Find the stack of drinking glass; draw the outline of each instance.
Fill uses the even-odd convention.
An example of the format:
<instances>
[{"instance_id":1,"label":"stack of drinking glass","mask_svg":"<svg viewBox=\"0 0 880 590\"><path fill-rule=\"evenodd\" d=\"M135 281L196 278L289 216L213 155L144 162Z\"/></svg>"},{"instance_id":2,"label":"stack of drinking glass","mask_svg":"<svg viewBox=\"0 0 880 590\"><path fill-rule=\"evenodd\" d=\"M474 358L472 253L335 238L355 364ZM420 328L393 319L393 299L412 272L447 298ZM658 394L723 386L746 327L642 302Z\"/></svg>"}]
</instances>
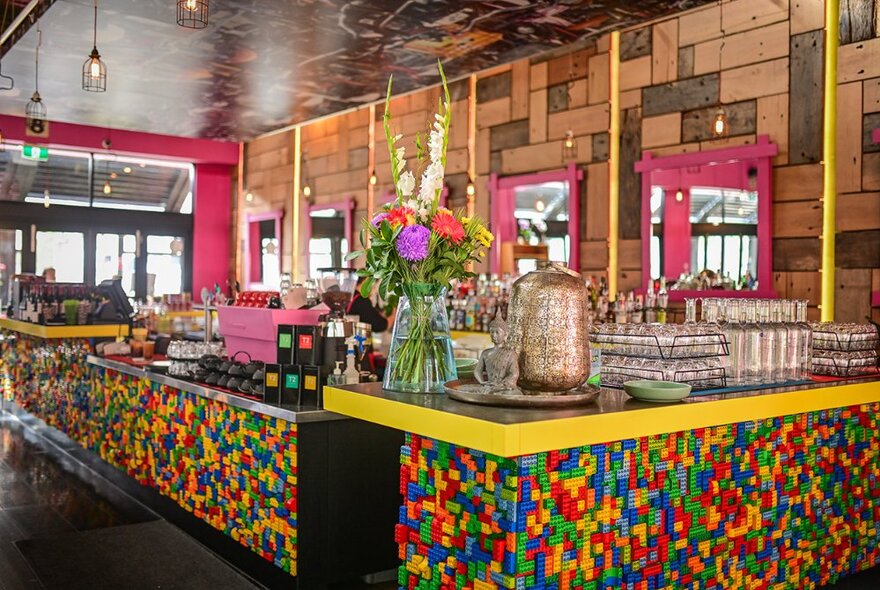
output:
<instances>
[{"instance_id":1,"label":"stack of drinking glass","mask_svg":"<svg viewBox=\"0 0 880 590\"><path fill-rule=\"evenodd\" d=\"M813 345L812 370L814 374L842 377L853 377L873 373L877 366L878 333L876 327L870 324L838 323L812 323Z\"/></svg>"},{"instance_id":2,"label":"stack of drinking glass","mask_svg":"<svg viewBox=\"0 0 880 590\"><path fill-rule=\"evenodd\" d=\"M707 308L716 308L712 313L728 343L730 354L725 360L725 367L729 385L733 387L749 387L805 381L810 379L812 352L812 331L806 321L807 300L775 300L703 298L702 303L704 314Z\"/></svg>"},{"instance_id":3,"label":"stack of drinking glass","mask_svg":"<svg viewBox=\"0 0 880 590\"><path fill-rule=\"evenodd\" d=\"M610 387L622 387L625 381L645 379L689 383L693 389L708 389L726 386L725 372L721 358L728 354L727 342L716 325L693 323L686 324L598 324L593 326L590 340L594 353L601 355L600 381L602 385Z\"/></svg>"}]
</instances>

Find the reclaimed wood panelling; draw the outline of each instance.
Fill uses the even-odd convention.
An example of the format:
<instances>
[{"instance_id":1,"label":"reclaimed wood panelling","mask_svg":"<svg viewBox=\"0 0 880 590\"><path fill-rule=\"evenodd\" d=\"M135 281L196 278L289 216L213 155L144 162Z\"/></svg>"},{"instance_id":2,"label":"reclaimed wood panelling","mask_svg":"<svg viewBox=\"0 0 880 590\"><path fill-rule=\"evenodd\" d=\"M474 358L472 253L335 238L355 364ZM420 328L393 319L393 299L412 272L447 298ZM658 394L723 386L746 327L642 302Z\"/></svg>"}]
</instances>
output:
<instances>
[{"instance_id":1,"label":"reclaimed wood panelling","mask_svg":"<svg viewBox=\"0 0 880 590\"><path fill-rule=\"evenodd\" d=\"M658 84L671 82L677 79L678 61L678 19L671 19L657 24L652 27L652 84Z\"/></svg>"},{"instance_id":2,"label":"reclaimed wood panelling","mask_svg":"<svg viewBox=\"0 0 880 590\"><path fill-rule=\"evenodd\" d=\"M824 27L824 2L821 0L790 0L790 31L792 35L814 30L821 29Z\"/></svg>"},{"instance_id":3,"label":"reclaimed wood panelling","mask_svg":"<svg viewBox=\"0 0 880 590\"><path fill-rule=\"evenodd\" d=\"M821 293L821 274L817 272L801 271L786 271L782 272L774 272L774 287L779 297L783 299L804 299L814 303L819 301Z\"/></svg>"},{"instance_id":4,"label":"reclaimed wood panelling","mask_svg":"<svg viewBox=\"0 0 880 590\"><path fill-rule=\"evenodd\" d=\"M652 31L651 27L640 27L640 28L622 33L620 37L620 57L621 61L625 61L652 54Z\"/></svg>"},{"instance_id":5,"label":"reclaimed wood panelling","mask_svg":"<svg viewBox=\"0 0 880 590\"><path fill-rule=\"evenodd\" d=\"M727 69L777 58L787 56L789 52L789 24L787 20L778 23L741 33L728 36L725 40L724 50L721 54L721 68Z\"/></svg>"},{"instance_id":6,"label":"reclaimed wood panelling","mask_svg":"<svg viewBox=\"0 0 880 590\"><path fill-rule=\"evenodd\" d=\"M679 16L679 45L684 46L691 45L715 38L721 37L721 29L720 6L712 5L701 9L687 12Z\"/></svg>"},{"instance_id":7,"label":"reclaimed wood panelling","mask_svg":"<svg viewBox=\"0 0 880 590\"><path fill-rule=\"evenodd\" d=\"M467 100L460 100L452 103L451 108L452 120L449 133L449 147L454 148L466 147L467 143L468 123L467 119L468 115L468 104ZM377 127L377 133L382 134L381 129Z\"/></svg>"},{"instance_id":8,"label":"reclaimed wood panelling","mask_svg":"<svg viewBox=\"0 0 880 590\"><path fill-rule=\"evenodd\" d=\"M607 161L609 156L609 132L603 132L592 135L590 139L592 147L592 153L591 162Z\"/></svg>"},{"instance_id":9,"label":"reclaimed wood panelling","mask_svg":"<svg viewBox=\"0 0 880 590\"><path fill-rule=\"evenodd\" d=\"M694 46L694 76L700 76L706 74L720 71L721 67L721 39L715 39L699 43Z\"/></svg>"},{"instance_id":10,"label":"reclaimed wood panelling","mask_svg":"<svg viewBox=\"0 0 880 590\"><path fill-rule=\"evenodd\" d=\"M779 271L816 271L820 268L821 250L821 242L815 237L810 238L773 238L773 269Z\"/></svg>"},{"instance_id":11,"label":"reclaimed wood panelling","mask_svg":"<svg viewBox=\"0 0 880 590\"><path fill-rule=\"evenodd\" d=\"M680 48L678 52L678 70L677 75L678 79L690 78L695 75L694 68L694 45Z\"/></svg>"},{"instance_id":12,"label":"reclaimed wood panelling","mask_svg":"<svg viewBox=\"0 0 880 590\"><path fill-rule=\"evenodd\" d=\"M778 146L779 154L773 158L773 165L780 165L788 163L789 127L788 113L789 107L789 94L780 94L757 99L757 135L769 135L770 141Z\"/></svg>"},{"instance_id":13,"label":"reclaimed wood panelling","mask_svg":"<svg viewBox=\"0 0 880 590\"><path fill-rule=\"evenodd\" d=\"M760 27L776 22L785 21L789 18L789 0L735 0L732 2L724 3L721 11L722 29L728 34Z\"/></svg>"},{"instance_id":14,"label":"reclaimed wood panelling","mask_svg":"<svg viewBox=\"0 0 880 590\"><path fill-rule=\"evenodd\" d=\"M866 317L870 316L871 312L870 299L871 269L843 269L839 268L836 272L835 283L835 306L834 321L842 322L864 323Z\"/></svg>"},{"instance_id":15,"label":"reclaimed wood panelling","mask_svg":"<svg viewBox=\"0 0 880 590\"><path fill-rule=\"evenodd\" d=\"M580 78L572 82L569 92L569 108L576 108L588 105L588 79L584 78Z\"/></svg>"},{"instance_id":16,"label":"reclaimed wood panelling","mask_svg":"<svg viewBox=\"0 0 880 590\"><path fill-rule=\"evenodd\" d=\"M854 193L838 195L836 215L836 225L838 231L855 231L880 229L880 192L872 192L870 193ZM880 258L878 258L876 266L880 266Z\"/></svg>"},{"instance_id":17,"label":"reclaimed wood panelling","mask_svg":"<svg viewBox=\"0 0 880 590\"><path fill-rule=\"evenodd\" d=\"M581 270L589 271L592 270L606 269L608 265L608 261L609 257L607 240L597 240L593 241L582 241L580 247L580 254Z\"/></svg>"},{"instance_id":18,"label":"reclaimed wood panelling","mask_svg":"<svg viewBox=\"0 0 880 590\"><path fill-rule=\"evenodd\" d=\"M774 60L722 71L721 76L721 101L726 103L787 92L789 88L789 60L787 57Z\"/></svg>"},{"instance_id":19,"label":"reclaimed wood panelling","mask_svg":"<svg viewBox=\"0 0 880 590\"><path fill-rule=\"evenodd\" d=\"M652 147L676 144L681 143L681 124L682 114L678 112L671 113L650 117L645 116L641 122L642 148L647 149Z\"/></svg>"},{"instance_id":20,"label":"reclaimed wood panelling","mask_svg":"<svg viewBox=\"0 0 880 590\"><path fill-rule=\"evenodd\" d=\"M620 108L623 110L639 106L641 106L641 97L642 93L641 89L636 89L632 90L626 91L620 93Z\"/></svg>"},{"instance_id":21,"label":"reclaimed wood panelling","mask_svg":"<svg viewBox=\"0 0 880 590\"><path fill-rule=\"evenodd\" d=\"M838 85L837 114L837 187L838 193L855 192L861 190L862 146L862 86L861 82Z\"/></svg>"},{"instance_id":22,"label":"reclaimed wood panelling","mask_svg":"<svg viewBox=\"0 0 880 590\"><path fill-rule=\"evenodd\" d=\"M838 75L838 82L842 83L873 78L880 76L880 36L869 40L841 46L839 50Z\"/></svg>"},{"instance_id":23,"label":"reclaimed wood panelling","mask_svg":"<svg viewBox=\"0 0 880 590\"><path fill-rule=\"evenodd\" d=\"M868 153L863 155L862 189L866 191L875 191L880 190L880 153Z\"/></svg>"},{"instance_id":24,"label":"reclaimed wood panelling","mask_svg":"<svg viewBox=\"0 0 880 590\"><path fill-rule=\"evenodd\" d=\"M618 257L620 270L638 270L642 268L641 260L642 256L641 247L641 239L621 239L619 242L619 252Z\"/></svg>"},{"instance_id":25,"label":"reclaimed wood panelling","mask_svg":"<svg viewBox=\"0 0 880 590\"><path fill-rule=\"evenodd\" d=\"M840 3L839 39L841 44L848 44L867 40L877 36L878 31L876 29L877 18L876 11L880 9L880 5L873 0L846 0Z\"/></svg>"},{"instance_id":26,"label":"reclaimed wood panelling","mask_svg":"<svg viewBox=\"0 0 880 590\"><path fill-rule=\"evenodd\" d=\"M511 110L512 120L527 118L529 114L529 78L530 68L528 60L519 60L512 65L511 98L512 99Z\"/></svg>"},{"instance_id":27,"label":"reclaimed wood panelling","mask_svg":"<svg viewBox=\"0 0 880 590\"><path fill-rule=\"evenodd\" d=\"M880 112L880 77L868 80L864 80L863 85L863 105L864 113L871 113Z\"/></svg>"},{"instance_id":28,"label":"reclaimed wood panelling","mask_svg":"<svg viewBox=\"0 0 880 590\"><path fill-rule=\"evenodd\" d=\"M823 31L819 30L792 36L790 53L791 65L791 78L789 114L789 163L796 164L820 162L822 154L822 129L824 78L823 48L824 44Z\"/></svg>"},{"instance_id":29,"label":"reclaimed wood panelling","mask_svg":"<svg viewBox=\"0 0 880 590\"><path fill-rule=\"evenodd\" d=\"M478 128L483 128L505 123L511 120L511 97L506 97L482 103L477 105L476 119Z\"/></svg>"},{"instance_id":30,"label":"reclaimed wood panelling","mask_svg":"<svg viewBox=\"0 0 880 590\"><path fill-rule=\"evenodd\" d=\"M610 89L609 82L610 78L609 73L609 53L592 56L589 61L588 94L588 100L589 104L596 104L608 101Z\"/></svg>"},{"instance_id":31,"label":"reclaimed wood panelling","mask_svg":"<svg viewBox=\"0 0 880 590\"><path fill-rule=\"evenodd\" d=\"M477 131L476 140L476 171L478 175L485 175L490 173L490 161L491 155L490 150L491 146L490 133L490 129L485 128Z\"/></svg>"},{"instance_id":32,"label":"reclaimed wood panelling","mask_svg":"<svg viewBox=\"0 0 880 590\"><path fill-rule=\"evenodd\" d=\"M773 206L773 236L778 238L789 237L816 237L821 233L822 215L822 204L817 200L809 201L785 202L775 202Z\"/></svg>"},{"instance_id":33,"label":"reclaimed wood panelling","mask_svg":"<svg viewBox=\"0 0 880 590\"><path fill-rule=\"evenodd\" d=\"M530 68L529 87L530 91L534 91L546 88L547 84L547 62L542 62L540 63L532 64Z\"/></svg>"},{"instance_id":34,"label":"reclaimed wood panelling","mask_svg":"<svg viewBox=\"0 0 880 590\"><path fill-rule=\"evenodd\" d=\"M497 75L477 79L477 101L479 104L511 96L512 72L508 71Z\"/></svg>"},{"instance_id":35,"label":"reclaimed wood panelling","mask_svg":"<svg viewBox=\"0 0 880 590\"><path fill-rule=\"evenodd\" d=\"M862 120L862 138L861 143L863 152L867 153L880 151L880 142L875 142L874 135L875 130L880 129L880 113L865 114Z\"/></svg>"},{"instance_id":36,"label":"reclaimed wood panelling","mask_svg":"<svg viewBox=\"0 0 880 590\"><path fill-rule=\"evenodd\" d=\"M642 106L644 115L649 116L686 111L717 104L719 96L719 74L709 74L703 76L647 88L643 90Z\"/></svg>"},{"instance_id":37,"label":"reclaimed wood panelling","mask_svg":"<svg viewBox=\"0 0 880 590\"><path fill-rule=\"evenodd\" d=\"M835 245L835 263L838 268L868 268L877 267L880 260L880 230L864 230L866 231L844 232L837 234Z\"/></svg>"},{"instance_id":38,"label":"reclaimed wood panelling","mask_svg":"<svg viewBox=\"0 0 880 590\"><path fill-rule=\"evenodd\" d=\"M608 163L603 163L586 165L586 182L587 190L586 199L587 231L584 237L588 240L608 240L608 200L609 196L608 187Z\"/></svg>"},{"instance_id":39,"label":"reclaimed wood panelling","mask_svg":"<svg viewBox=\"0 0 880 590\"><path fill-rule=\"evenodd\" d=\"M681 141L688 142L709 140L713 138L712 126L717 110L716 105L683 113L682 118L682 132ZM729 135L733 136L747 134L754 134L756 130L756 101L752 100L726 105L725 110L728 118Z\"/></svg>"},{"instance_id":40,"label":"reclaimed wood panelling","mask_svg":"<svg viewBox=\"0 0 880 590\"><path fill-rule=\"evenodd\" d=\"M651 84L651 56L645 56L620 63L620 87L621 91L631 90L648 86Z\"/></svg>"},{"instance_id":41,"label":"reclaimed wood panelling","mask_svg":"<svg viewBox=\"0 0 880 590\"><path fill-rule=\"evenodd\" d=\"M555 113L567 110L569 108L568 97L568 83L561 83L551 86L549 86L547 90L547 109L548 113Z\"/></svg>"},{"instance_id":42,"label":"reclaimed wood panelling","mask_svg":"<svg viewBox=\"0 0 880 590\"><path fill-rule=\"evenodd\" d=\"M658 157L673 155L678 155L682 154L700 152L701 149L699 141L693 143L681 144L655 148L652 148L650 151L653 156Z\"/></svg>"},{"instance_id":43,"label":"reclaimed wood panelling","mask_svg":"<svg viewBox=\"0 0 880 590\"><path fill-rule=\"evenodd\" d=\"M548 115L548 139L562 139L570 128L574 134L578 136L591 134L606 131L609 126L609 105L605 103Z\"/></svg>"},{"instance_id":44,"label":"reclaimed wood panelling","mask_svg":"<svg viewBox=\"0 0 880 590\"><path fill-rule=\"evenodd\" d=\"M548 95L546 88L530 93L529 118L529 122L530 144L541 143L547 141L547 125L548 109L547 107Z\"/></svg>"},{"instance_id":45,"label":"reclaimed wood panelling","mask_svg":"<svg viewBox=\"0 0 880 590\"><path fill-rule=\"evenodd\" d=\"M756 142L756 135L752 134L742 135L708 140L700 142L700 147L701 151L713 150L717 149L734 147L748 145L754 145Z\"/></svg>"},{"instance_id":46,"label":"reclaimed wood panelling","mask_svg":"<svg viewBox=\"0 0 880 590\"><path fill-rule=\"evenodd\" d=\"M562 167L562 141L551 141L546 143L538 144L501 151L501 174L515 174L533 172Z\"/></svg>"},{"instance_id":47,"label":"reclaimed wood panelling","mask_svg":"<svg viewBox=\"0 0 880 590\"><path fill-rule=\"evenodd\" d=\"M491 150L493 151L524 146L529 144L530 127L528 119L521 120L495 126L490 128L491 138Z\"/></svg>"},{"instance_id":48,"label":"reclaimed wood panelling","mask_svg":"<svg viewBox=\"0 0 880 590\"><path fill-rule=\"evenodd\" d=\"M641 159L641 113L639 108L633 108L622 111L620 154L619 189L619 228L620 236L625 239L641 238L641 175L635 172L634 163Z\"/></svg>"}]
</instances>

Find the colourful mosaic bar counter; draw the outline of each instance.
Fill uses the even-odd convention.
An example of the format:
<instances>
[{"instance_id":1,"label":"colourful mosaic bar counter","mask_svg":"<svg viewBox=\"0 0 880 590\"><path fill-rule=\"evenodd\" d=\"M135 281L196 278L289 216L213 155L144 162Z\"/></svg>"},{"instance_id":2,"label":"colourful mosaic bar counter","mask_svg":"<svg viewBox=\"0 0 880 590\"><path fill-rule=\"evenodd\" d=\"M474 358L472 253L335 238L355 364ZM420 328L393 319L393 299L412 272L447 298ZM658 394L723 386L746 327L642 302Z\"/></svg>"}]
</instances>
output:
<instances>
[{"instance_id":1,"label":"colourful mosaic bar counter","mask_svg":"<svg viewBox=\"0 0 880 590\"><path fill-rule=\"evenodd\" d=\"M398 476L397 450L403 441L402 433L321 410L298 410L264 404L113 361L90 356L91 344L87 339L47 339L20 333L0 333L0 399L43 420L144 486L149 487L292 576L299 587L321 588L343 576L370 574L395 567L393 534L398 499L395 483ZM370 510L369 529L360 531L360 522L351 514ZM389 490L381 498L372 491L377 488ZM344 506L331 512L334 501Z\"/></svg>"},{"instance_id":2,"label":"colourful mosaic bar counter","mask_svg":"<svg viewBox=\"0 0 880 590\"><path fill-rule=\"evenodd\" d=\"M365 386L325 390L326 408L408 431L401 453L400 492L403 497L395 538L400 550L399 586L406 589L489 588L615 589L814 588L879 563L880 542L880 445L877 441L880 406L880 380L860 380L837 385L815 385L695 398L680 404L657 406L629 399L620 391L604 390L597 405L577 410L539 411L469 406L441 396L412 396Z\"/></svg>"}]
</instances>

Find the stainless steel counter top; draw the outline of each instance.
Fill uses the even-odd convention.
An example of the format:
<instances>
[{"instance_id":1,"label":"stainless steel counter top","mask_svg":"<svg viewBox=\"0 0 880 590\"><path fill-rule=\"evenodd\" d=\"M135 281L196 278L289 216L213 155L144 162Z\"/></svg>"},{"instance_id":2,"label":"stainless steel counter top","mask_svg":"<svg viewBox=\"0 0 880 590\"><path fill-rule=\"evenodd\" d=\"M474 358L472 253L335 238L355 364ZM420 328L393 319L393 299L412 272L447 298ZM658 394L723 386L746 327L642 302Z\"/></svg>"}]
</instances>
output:
<instances>
[{"instance_id":1,"label":"stainless steel counter top","mask_svg":"<svg viewBox=\"0 0 880 590\"><path fill-rule=\"evenodd\" d=\"M325 410L313 409L297 409L290 407L281 407L242 397L159 373L153 372L124 363L106 359L90 354L87 359L88 363L94 366L113 370L137 377L148 379L153 382L163 384L204 398L214 400L235 407L261 414L278 418L293 423L321 422L326 421L351 419L348 417Z\"/></svg>"}]
</instances>

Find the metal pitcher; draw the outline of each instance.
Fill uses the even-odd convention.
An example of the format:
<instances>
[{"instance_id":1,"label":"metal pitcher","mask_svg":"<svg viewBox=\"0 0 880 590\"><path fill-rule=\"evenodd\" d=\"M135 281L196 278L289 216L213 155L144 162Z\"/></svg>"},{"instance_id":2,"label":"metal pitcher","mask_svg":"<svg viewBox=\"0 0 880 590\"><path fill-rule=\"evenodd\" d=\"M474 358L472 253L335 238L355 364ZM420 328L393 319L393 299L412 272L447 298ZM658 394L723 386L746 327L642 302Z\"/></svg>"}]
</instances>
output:
<instances>
[{"instance_id":1,"label":"metal pitcher","mask_svg":"<svg viewBox=\"0 0 880 590\"><path fill-rule=\"evenodd\" d=\"M580 275L559 263L551 263L544 268L526 274L513 284L508 311L508 322L511 330L509 340L518 351L520 372L518 385L526 395L560 393L582 385L590 375L590 352L588 340L587 314L589 297L586 286Z\"/></svg>"}]
</instances>

